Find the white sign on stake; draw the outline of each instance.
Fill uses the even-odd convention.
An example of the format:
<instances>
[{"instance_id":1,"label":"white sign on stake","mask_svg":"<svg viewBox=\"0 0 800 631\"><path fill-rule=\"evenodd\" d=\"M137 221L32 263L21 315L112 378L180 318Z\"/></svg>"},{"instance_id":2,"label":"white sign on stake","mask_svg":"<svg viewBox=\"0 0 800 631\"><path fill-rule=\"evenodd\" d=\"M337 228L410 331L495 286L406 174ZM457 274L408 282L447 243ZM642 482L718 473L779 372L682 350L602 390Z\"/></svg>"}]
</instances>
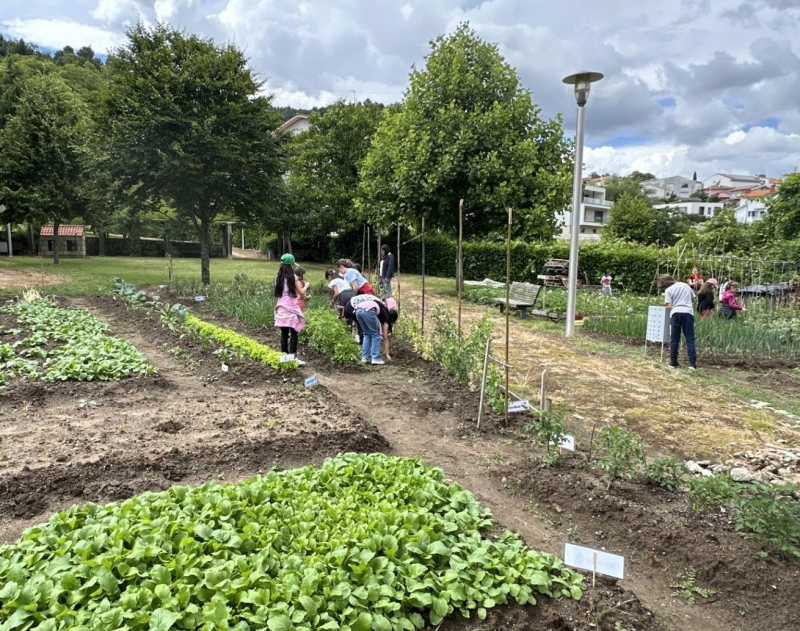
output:
<instances>
[{"instance_id":1,"label":"white sign on stake","mask_svg":"<svg viewBox=\"0 0 800 631\"><path fill-rule=\"evenodd\" d=\"M305 387L308 388L315 386L318 382L317 375L313 375L305 379Z\"/></svg>"},{"instance_id":2,"label":"white sign on stake","mask_svg":"<svg viewBox=\"0 0 800 631\"><path fill-rule=\"evenodd\" d=\"M279 361L280 363L284 363L289 361L293 361L292 355L288 354L285 354L280 356Z\"/></svg>"},{"instance_id":3,"label":"white sign on stake","mask_svg":"<svg viewBox=\"0 0 800 631\"><path fill-rule=\"evenodd\" d=\"M624 568L625 558L622 556L569 543L565 543L564 556L564 563L569 566L613 577L621 580L624 579Z\"/></svg>"},{"instance_id":4,"label":"white sign on stake","mask_svg":"<svg viewBox=\"0 0 800 631\"><path fill-rule=\"evenodd\" d=\"M530 409L529 400L520 400L509 403L508 410L509 413L520 412L526 411Z\"/></svg>"},{"instance_id":5,"label":"white sign on stake","mask_svg":"<svg viewBox=\"0 0 800 631\"><path fill-rule=\"evenodd\" d=\"M564 449L571 451L575 451L575 440L573 435L565 434L564 433L558 446ZM550 441L550 444L556 444L552 441Z\"/></svg>"}]
</instances>

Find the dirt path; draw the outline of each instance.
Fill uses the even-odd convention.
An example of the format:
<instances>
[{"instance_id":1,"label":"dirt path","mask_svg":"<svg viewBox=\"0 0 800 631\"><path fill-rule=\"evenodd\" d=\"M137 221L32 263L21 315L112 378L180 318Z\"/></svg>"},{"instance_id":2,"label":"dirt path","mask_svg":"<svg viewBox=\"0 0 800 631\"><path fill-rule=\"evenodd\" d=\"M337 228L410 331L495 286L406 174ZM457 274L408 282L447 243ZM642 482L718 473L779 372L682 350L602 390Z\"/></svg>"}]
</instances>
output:
<instances>
[{"instance_id":1,"label":"dirt path","mask_svg":"<svg viewBox=\"0 0 800 631\"><path fill-rule=\"evenodd\" d=\"M593 425L599 423L623 425L641 434L654 450L680 454L700 458L718 458L735 451L760 446L777 438L785 438L791 445L800 442L800 428L789 428L781 424L785 419L771 411L751 408L748 400L737 399L724 371L708 369L721 376L718 384L707 379L699 383L687 374L669 372L663 366L643 357L639 348L604 350L601 342L580 333L569 341L561 333L534 330L525 322L512 316L511 325L511 389L537 400L541 371L547 369L549 377L549 397L575 415L568 421L579 440L587 438ZM495 310L465 302L462 308L463 320L466 325L488 313L492 314L497 339L493 346L496 357L503 357L505 321ZM405 314L419 314L421 292L406 282L403 286L402 308ZM427 293L426 298L426 315L440 304L455 312L456 300ZM780 380L800 388L800 376L780 373ZM766 382L773 378L767 373L757 373Z\"/></svg>"},{"instance_id":2,"label":"dirt path","mask_svg":"<svg viewBox=\"0 0 800 631\"><path fill-rule=\"evenodd\" d=\"M429 463L441 467L448 477L475 493L478 498L492 510L499 524L520 534L530 547L561 556L567 533L549 526L535 516L535 507L514 497L504 479L491 474L498 466L511 467L529 456L515 441L495 437L485 440L469 436L474 424L474 411L460 406L448 406L448 394L425 382L425 378L411 376L400 366L390 365L360 374L325 373L321 377L328 388L346 404L374 423L398 455L420 457ZM621 585L635 594L645 606L658 614L660 618L676 631L729 631L735 628L729 620L705 609L690 606L677 599L662 580L633 573ZM427 401L427 408L418 404Z\"/></svg>"}]
</instances>

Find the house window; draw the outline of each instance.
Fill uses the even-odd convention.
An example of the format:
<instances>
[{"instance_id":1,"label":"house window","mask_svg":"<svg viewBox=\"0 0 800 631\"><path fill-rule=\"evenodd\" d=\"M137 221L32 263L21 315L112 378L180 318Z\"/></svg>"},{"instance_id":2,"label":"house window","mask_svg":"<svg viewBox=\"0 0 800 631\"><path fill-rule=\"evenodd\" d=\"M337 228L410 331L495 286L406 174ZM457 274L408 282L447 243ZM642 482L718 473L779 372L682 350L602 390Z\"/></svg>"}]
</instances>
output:
<instances>
[{"instance_id":1,"label":"house window","mask_svg":"<svg viewBox=\"0 0 800 631\"><path fill-rule=\"evenodd\" d=\"M77 241L75 240L67 240L66 244L67 246L67 251L73 252L77 251Z\"/></svg>"},{"instance_id":2,"label":"house window","mask_svg":"<svg viewBox=\"0 0 800 631\"><path fill-rule=\"evenodd\" d=\"M597 234L597 230L595 227L593 230L594 235L595 234Z\"/></svg>"},{"instance_id":3,"label":"house window","mask_svg":"<svg viewBox=\"0 0 800 631\"><path fill-rule=\"evenodd\" d=\"M700 206L700 213L698 214L704 214L705 208L704 206Z\"/></svg>"},{"instance_id":4,"label":"house window","mask_svg":"<svg viewBox=\"0 0 800 631\"><path fill-rule=\"evenodd\" d=\"M580 229L581 234L582 233L586 232L585 231L585 230L582 226Z\"/></svg>"},{"instance_id":5,"label":"house window","mask_svg":"<svg viewBox=\"0 0 800 631\"><path fill-rule=\"evenodd\" d=\"M681 187L681 189L688 189L688 184L683 184Z\"/></svg>"},{"instance_id":6,"label":"house window","mask_svg":"<svg viewBox=\"0 0 800 631\"><path fill-rule=\"evenodd\" d=\"M53 249L53 241L51 240L47 240L47 251L52 251Z\"/></svg>"},{"instance_id":7,"label":"house window","mask_svg":"<svg viewBox=\"0 0 800 631\"><path fill-rule=\"evenodd\" d=\"M597 223L603 223L603 211L594 211L594 222Z\"/></svg>"}]
</instances>

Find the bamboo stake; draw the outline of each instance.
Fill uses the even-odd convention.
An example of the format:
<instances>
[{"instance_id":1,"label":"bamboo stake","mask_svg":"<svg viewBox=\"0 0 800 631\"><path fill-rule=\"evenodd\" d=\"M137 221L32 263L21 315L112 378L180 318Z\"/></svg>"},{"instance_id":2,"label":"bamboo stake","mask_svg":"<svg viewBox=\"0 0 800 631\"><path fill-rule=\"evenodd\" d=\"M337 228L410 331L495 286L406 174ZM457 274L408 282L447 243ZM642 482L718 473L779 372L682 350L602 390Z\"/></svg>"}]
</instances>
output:
<instances>
[{"instance_id":1,"label":"bamboo stake","mask_svg":"<svg viewBox=\"0 0 800 631\"><path fill-rule=\"evenodd\" d=\"M421 240L422 262L422 288L421 311L421 333L424 337L425 311L425 218L423 214L421 222L421 233L422 231Z\"/></svg>"},{"instance_id":2,"label":"bamboo stake","mask_svg":"<svg viewBox=\"0 0 800 631\"><path fill-rule=\"evenodd\" d=\"M464 199L462 198L459 202L459 224L458 247L457 275L458 291L458 327L459 339L462 335L461 319L462 309L463 273L463 213Z\"/></svg>"},{"instance_id":3,"label":"bamboo stake","mask_svg":"<svg viewBox=\"0 0 800 631\"><path fill-rule=\"evenodd\" d=\"M397 278L397 302L400 303L400 258L401 236L401 228L398 222L397 229L397 246L396 269L395 274Z\"/></svg>"},{"instance_id":4,"label":"bamboo stake","mask_svg":"<svg viewBox=\"0 0 800 631\"><path fill-rule=\"evenodd\" d=\"M510 315L510 284L511 262L511 245L512 223L512 208L508 208L508 227L507 250L506 298L505 313L506 317L505 338L505 425L509 425L509 414L508 410L509 402L509 355Z\"/></svg>"}]
</instances>

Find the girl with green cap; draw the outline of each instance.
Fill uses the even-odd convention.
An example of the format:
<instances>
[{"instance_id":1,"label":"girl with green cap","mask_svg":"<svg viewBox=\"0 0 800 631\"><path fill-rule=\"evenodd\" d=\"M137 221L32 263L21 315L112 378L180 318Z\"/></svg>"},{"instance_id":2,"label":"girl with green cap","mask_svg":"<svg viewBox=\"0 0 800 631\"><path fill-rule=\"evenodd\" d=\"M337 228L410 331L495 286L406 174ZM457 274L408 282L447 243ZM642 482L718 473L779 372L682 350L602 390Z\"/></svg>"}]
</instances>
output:
<instances>
[{"instance_id":1,"label":"girl with green cap","mask_svg":"<svg viewBox=\"0 0 800 631\"><path fill-rule=\"evenodd\" d=\"M281 264L275 279L274 295L278 299L274 312L274 318L275 326L281 329L281 352L289 355L291 359L296 359L299 332L305 327L305 318L299 302L306 299L303 283L296 278L294 271L295 257L288 253L281 256ZM297 360L299 365L305 365L303 361Z\"/></svg>"}]
</instances>

